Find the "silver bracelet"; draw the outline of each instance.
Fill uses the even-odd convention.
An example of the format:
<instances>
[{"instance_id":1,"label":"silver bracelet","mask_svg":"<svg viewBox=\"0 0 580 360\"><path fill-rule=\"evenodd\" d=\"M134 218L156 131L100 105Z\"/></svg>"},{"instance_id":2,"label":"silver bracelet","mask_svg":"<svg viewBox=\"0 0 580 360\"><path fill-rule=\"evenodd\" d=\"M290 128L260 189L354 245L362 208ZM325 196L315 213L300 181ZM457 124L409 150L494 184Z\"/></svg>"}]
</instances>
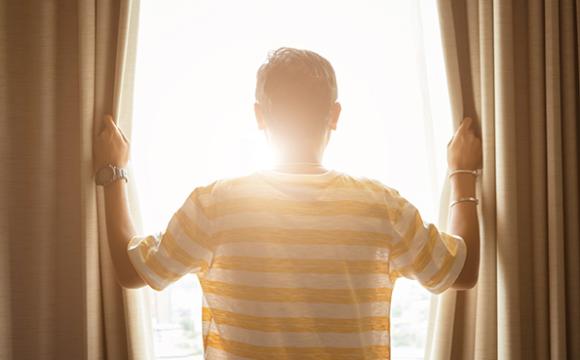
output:
<instances>
[{"instance_id":1,"label":"silver bracelet","mask_svg":"<svg viewBox=\"0 0 580 360\"><path fill-rule=\"evenodd\" d=\"M473 202L476 206L479 202L479 199L478 199L474 197L463 197L450 203L449 207L451 207L456 204L462 202Z\"/></svg>"},{"instance_id":2,"label":"silver bracelet","mask_svg":"<svg viewBox=\"0 0 580 360\"><path fill-rule=\"evenodd\" d=\"M456 169L449 172L448 177L450 177L455 174L460 173L464 173L471 174L475 176L478 176L478 171L476 170L468 170L460 169Z\"/></svg>"}]
</instances>

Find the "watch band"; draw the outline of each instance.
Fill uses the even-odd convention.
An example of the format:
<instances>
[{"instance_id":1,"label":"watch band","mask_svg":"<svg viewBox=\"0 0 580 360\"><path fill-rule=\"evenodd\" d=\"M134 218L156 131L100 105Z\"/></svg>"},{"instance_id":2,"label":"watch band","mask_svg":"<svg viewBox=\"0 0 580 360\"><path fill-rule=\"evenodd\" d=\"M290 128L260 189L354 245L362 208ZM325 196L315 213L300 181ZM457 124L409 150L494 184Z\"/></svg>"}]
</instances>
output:
<instances>
[{"instance_id":1,"label":"watch band","mask_svg":"<svg viewBox=\"0 0 580 360\"><path fill-rule=\"evenodd\" d=\"M98 171L97 175L96 184L102 186L106 186L112 183L117 180L122 179L128 182L128 178L126 169L109 164L102 168ZM104 171L107 167L111 170L111 174L108 178L104 179L100 176L98 176L100 172Z\"/></svg>"},{"instance_id":2,"label":"watch band","mask_svg":"<svg viewBox=\"0 0 580 360\"><path fill-rule=\"evenodd\" d=\"M114 167L115 172L115 176L113 180L114 181L118 179L123 179L126 183L128 182L128 178L126 168Z\"/></svg>"}]
</instances>

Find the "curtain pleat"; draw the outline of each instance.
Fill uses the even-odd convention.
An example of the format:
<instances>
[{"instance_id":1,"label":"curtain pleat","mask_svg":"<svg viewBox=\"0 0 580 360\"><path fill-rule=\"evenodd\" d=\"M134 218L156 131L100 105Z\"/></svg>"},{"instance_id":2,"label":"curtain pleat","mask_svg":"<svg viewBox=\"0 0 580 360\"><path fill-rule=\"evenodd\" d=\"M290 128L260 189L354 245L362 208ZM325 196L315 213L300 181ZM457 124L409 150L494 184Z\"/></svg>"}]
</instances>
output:
<instances>
[{"instance_id":1,"label":"curtain pleat","mask_svg":"<svg viewBox=\"0 0 580 360\"><path fill-rule=\"evenodd\" d=\"M138 1L123 0L58 1L7 0L0 3L0 359L151 359L151 335L143 290L123 290L116 283L106 243L101 194L96 192L92 164L92 137L105 113L114 113L126 130L130 128L132 81L135 52Z\"/></svg>"},{"instance_id":2,"label":"curtain pleat","mask_svg":"<svg viewBox=\"0 0 580 360\"><path fill-rule=\"evenodd\" d=\"M579 182L578 178L579 152L579 53L580 5L578 0L545 1L539 0L492 1L486 0L464 2L437 0L450 93L454 128L464 116L473 116L481 125L484 156L483 172L478 182L481 257L479 281L476 287L468 291L450 291L434 298L426 357L435 359L580 359L580 316L578 308L580 287ZM447 182L441 204L439 226L445 227L449 194Z\"/></svg>"}]
</instances>

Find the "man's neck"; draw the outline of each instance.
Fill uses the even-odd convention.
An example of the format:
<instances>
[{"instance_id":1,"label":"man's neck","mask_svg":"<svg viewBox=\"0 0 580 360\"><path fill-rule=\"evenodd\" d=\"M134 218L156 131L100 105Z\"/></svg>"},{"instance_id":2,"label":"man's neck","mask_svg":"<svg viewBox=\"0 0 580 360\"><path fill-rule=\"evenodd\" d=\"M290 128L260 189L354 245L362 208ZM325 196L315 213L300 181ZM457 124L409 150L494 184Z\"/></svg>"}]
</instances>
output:
<instances>
[{"instance_id":1,"label":"man's neck","mask_svg":"<svg viewBox=\"0 0 580 360\"><path fill-rule=\"evenodd\" d=\"M325 169L319 161L281 161L276 163L273 168L275 171L289 173L304 173L315 174L324 173L329 170Z\"/></svg>"}]
</instances>

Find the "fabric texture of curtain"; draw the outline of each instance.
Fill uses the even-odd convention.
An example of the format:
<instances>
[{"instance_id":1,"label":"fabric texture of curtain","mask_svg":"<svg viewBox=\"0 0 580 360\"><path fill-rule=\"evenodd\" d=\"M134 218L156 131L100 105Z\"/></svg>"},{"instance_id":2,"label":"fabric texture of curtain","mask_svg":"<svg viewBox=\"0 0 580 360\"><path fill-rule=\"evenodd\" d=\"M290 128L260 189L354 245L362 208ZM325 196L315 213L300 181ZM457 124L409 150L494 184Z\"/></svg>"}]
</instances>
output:
<instances>
[{"instance_id":1,"label":"fabric texture of curtain","mask_svg":"<svg viewBox=\"0 0 580 360\"><path fill-rule=\"evenodd\" d=\"M580 359L580 299L579 182L578 178L579 152L579 106L580 0L512 0L498 1L484 0L464 1L438 0L439 14L455 129L464 116L471 116L480 122L483 139L484 162L482 175L478 180L478 194L481 200L480 211L481 259L479 281L474 289L467 291L450 291L433 299L426 359ZM444 227L448 213L449 189L448 183L442 196L440 226Z\"/></svg>"},{"instance_id":2,"label":"fabric texture of curtain","mask_svg":"<svg viewBox=\"0 0 580 360\"><path fill-rule=\"evenodd\" d=\"M124 290L116 284L105 238L102 196L94 185L92 162L92 137L105 113L113 113L122 127L128 130L131 112L132 77L135 51L138 1L124 0L42 1L9 0L0 2L0 290L0 359L151 359L151 340L143 290Z\"/></svg>"}]
</instances>

